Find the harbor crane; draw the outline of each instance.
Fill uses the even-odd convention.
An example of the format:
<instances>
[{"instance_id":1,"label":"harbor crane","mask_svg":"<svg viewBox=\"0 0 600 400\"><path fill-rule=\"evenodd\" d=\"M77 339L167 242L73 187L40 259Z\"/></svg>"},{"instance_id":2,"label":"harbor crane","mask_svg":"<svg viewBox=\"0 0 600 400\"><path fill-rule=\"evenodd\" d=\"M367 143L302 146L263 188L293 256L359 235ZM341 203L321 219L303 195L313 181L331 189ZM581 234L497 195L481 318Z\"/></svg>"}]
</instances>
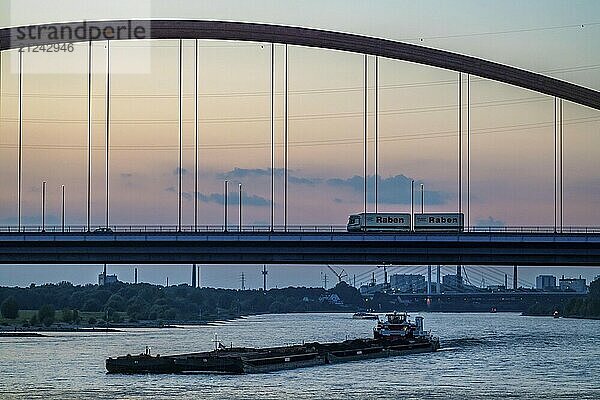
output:
<instances>
[{"instance_id":1,"label":"harbor crane","mask_svg":"<svg viewBox=\"0 0 600 400\"><path fill-rule=\"evenodd\" d=\"M341 271L339 272L334 269L331 265L327 265L328 269L332 271L332 272L338 279L338 283L340 283L345 279L343 278L348 278L348 274L346 272L343 268L340 268Z\"/></svg>"}]
</instances>

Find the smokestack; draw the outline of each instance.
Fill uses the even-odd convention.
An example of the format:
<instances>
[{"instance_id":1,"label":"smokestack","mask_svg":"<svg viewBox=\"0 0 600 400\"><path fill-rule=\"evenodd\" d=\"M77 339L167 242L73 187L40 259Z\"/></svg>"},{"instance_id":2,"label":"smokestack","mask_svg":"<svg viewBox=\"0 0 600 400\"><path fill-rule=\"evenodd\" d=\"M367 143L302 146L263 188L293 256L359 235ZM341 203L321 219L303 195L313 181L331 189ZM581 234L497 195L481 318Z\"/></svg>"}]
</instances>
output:
<instances>
[{"instance_id":1,"label":"smokestack","mask_svg":"<svg viewBox=\"0 0 600 400\"><path fill-rule=\"evenodd\" d=\"M518 275L517 266L516 264L513 268L513 287L515 291L517 289L518 281Z\"/></svg>"},{"instance_id":2,"label":"smokestack","mask_svg":"<svg viewBox=\"0 0 600 400\"><path fill-rule=\"evenodd\" d=\"M263 291L266 291L267 289L267 276L268 272L266 268L266 265L263 265L262 276L263 274Z\"/></svg>"},{"instance_id":3,"label":"smokestack","mask_svg":"<svg viewBox=\"0 0 600 400\"><path fill-rule=\"evenodd\" d=\"M201 269L200 265L197 265L197 287L200 288L202 287L201 282Z\"/></svg>"},{"instance_id":4,"label":"smokestack","mask_svg":"<svg viewBox=\"0 0 600 400\"><path fill-rule=\"evenodd\" d=\"M103 269L103 285L106 284L107 268L107 264L104 264Z\"/></svg>"},{"instance_id":5,"label":"smokestack","mask_svg":"<svg viewBox=\"0 0 600 400\"><path fill-rule=\"evenodd\" d=\"M138 282L138 270L136 267L134 270L134 283L137 284Z\"/></svg>"},{"instance_id":6,"label":"smokestack","mask_svg":"<svg viewBox=\"0 0 600 400\"><path fill-rule=\"evenodd\" d=\"M169 285L169 279L170 278L166 277L166 287L170 286Z\"/></svg>"},{"instance_id":7,"label":"smokestack","mask_svg":"<svg viewBox=\"0 0 600 400\"><path fill-rule=\"evenodd\" d=\"M431 265L428 265L427 276L427 295L431 295L431 278L432 272Z\"/></svg>"},{"instance_id":8,"label":"smokestack","mask_svg":"<svg viewBox=\"0 0 600 400\"><path fill-rule=\"evenodd\" d=\"M196 287L196 264L194 264L192 265L191 274L191 287L194 288Z\"/></svg>"},{"instance_id":9,"label":"smokestack","mask_svg":"<svg viewBox=\"0 0 600 400\"><path fill-rule=\"evenodd\" d=\"M457 286L460 287L462 287L462 266L460 265L458 265L456 269L457 282Z\"/></svg>"},{"instance_id":10,"label":"smokestack","mask_svg":"<svg viewBox=\"0 0 600 400\"><path fill-rule=\"evenodd\" d=\"M441 294L441 280L440 282L441 276L441 267L439 264L437 267L437 279L436 292L439 294Z\"/></svg>"},{"instance_id":11,"label":"smokestack","mask_svg":"<svg viewBox=\"0 0 600 400\"><path fill-rule=\"evenodd\" d=\"M504 274L504 283L505 289L508 289L508 285L507 274Z\"/></svg>"}]
</instances>

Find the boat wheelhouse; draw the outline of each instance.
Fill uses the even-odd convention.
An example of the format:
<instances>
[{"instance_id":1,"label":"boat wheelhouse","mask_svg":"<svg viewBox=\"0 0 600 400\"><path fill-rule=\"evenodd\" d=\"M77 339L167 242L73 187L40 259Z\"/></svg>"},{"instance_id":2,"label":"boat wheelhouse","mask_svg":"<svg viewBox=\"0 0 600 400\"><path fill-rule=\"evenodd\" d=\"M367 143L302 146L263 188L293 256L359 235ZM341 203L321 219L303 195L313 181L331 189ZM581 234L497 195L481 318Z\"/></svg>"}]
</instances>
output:
<instances>
[{"instance_id":1,"label":"boat wheelhouse","mask_svg":"<svg viewBox=\"0 0 600 400\"><path fill-rule=\"evenodd\" d=\"M403 339L416 338L422 338L431 336L430 333L423 330L423 317L417 316L414 323L409 319L409 315L405 312L394 312L392 313L386 314L386 320L384 321L379 320L377 324L373 329L374 337L376 339L382 339L386 338L390 339L405 338Z\"/></svg>"}]
</instances>

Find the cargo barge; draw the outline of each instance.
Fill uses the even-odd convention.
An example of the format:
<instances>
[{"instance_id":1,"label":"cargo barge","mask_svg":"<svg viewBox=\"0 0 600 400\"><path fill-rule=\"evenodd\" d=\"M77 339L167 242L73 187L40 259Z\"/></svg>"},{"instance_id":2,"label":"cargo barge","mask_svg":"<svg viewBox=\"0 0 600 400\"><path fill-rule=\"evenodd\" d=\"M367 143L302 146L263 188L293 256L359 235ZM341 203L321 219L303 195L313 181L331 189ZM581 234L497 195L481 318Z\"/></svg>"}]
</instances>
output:
<instances>
[{"instance_id":1,"label":"cargo barge","mask_svg":"<svg viewBox=\"0 0 600 400\"><path fill-rule=\"evenodd\" d=\"M263 348L226 347L215 338L215 349L211 351L167 356L152 356L147 348L144 354L122 356L105 360L108 373L221 373L228 374L259 373L369 359L396 356L413 353L432 352L439 348L439 339L423 330L423 318L418 316L413 324L406 313L390 313L385 321L378 321L373 331L374 338L356 339L333 343L306 343L290 346Z\"/></svg>"}]
</instances>

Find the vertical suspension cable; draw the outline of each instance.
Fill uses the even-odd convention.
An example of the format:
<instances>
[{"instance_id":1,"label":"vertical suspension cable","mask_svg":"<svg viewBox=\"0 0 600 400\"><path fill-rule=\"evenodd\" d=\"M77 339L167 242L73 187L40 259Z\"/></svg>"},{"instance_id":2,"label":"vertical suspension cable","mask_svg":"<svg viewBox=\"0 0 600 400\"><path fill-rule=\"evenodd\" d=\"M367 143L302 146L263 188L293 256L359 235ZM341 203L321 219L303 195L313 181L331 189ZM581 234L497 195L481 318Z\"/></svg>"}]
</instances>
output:
<instances>
[{"instance_id":1,"label":"vertical suspension cable","mask_svg":"<svg viewBox=\"0 0 600 400\"><path fill-rule=\"evenodd\" d=\"M91 171L92 159L92 118L91 114L92 100L92 91L91 93L92 85L92 43L90 40L88 43L88 101L87 108L88 106L88 113L87 117L88 121L87 131L87 144L88 148L87 155L87 231L90 232L91 228L91 183L92 175Z\"/></svg>"},{"instance_id":2,"label":"vertical suspension cable","mask_svg":"<svg viewBox=\"0 0 600 400\"><path fill-rule=\"evenodd\" d=\"M285 85L284 92L285 90L284 101L285 106L284 111L284 229L287 233L288 215L288 143L289 135L288 128L289 130L288 119L289 116L288 111L288 99L289 101L288 92L289 88L288 83L289 74L288 73L288 46L289 45L285 44Z\"/></svg>"},{"instance_id":3,"label":"vertical suspension cable","mask_svg":"<svg viewBox=\"0 0 600 400\"><path fill-rule=\"evenodd\" d=\"M462 73L459 72L458 77L458 212L462 214Z\"/></svg>"},{"instance_id":4,"label":"vertical suspension cable","mask_svg":"<svg viewBox=\"0 0 600 400\"><path fill-rule=\"evenodd\" d=\"M379 164L379 160L378 133L379 127L378 123L379 117L378 107L379 105L379 95L378 90L379 82L379 59L377 55L375 58L375 116L374 120L375 126L375 187L375 212L378 213L378 196Z\"/></svg>"},{"instance_id":5,"label":"vertical suspension cable","mask_svg":"<svg viewBox=\"0 0 600 400\"><path fill-rule=\"evenodd\" d=\"M558 192L557 183L557 172L558 168L557 163L557 121L557 99L555 95L554 100L554 233L558 232L557 231L557 190Z\"/></svg>"},{"instance_id":6,"label":"vertical suspension cable","mask_svg":"<svg viewBox=\"0 0 600 400\"><path fill-rule=\"evenodd\" d=\"M178 79L179 88L178 92L179 100L179 117L178 121L179 135L179 149L178 172L178 230L180 233L182 226L182 157L183 159L182 149L183 123L182 119L183 97L182 93L183 87L183 42L181 38L179 41L179 74Z\"/></svg>"},{"instance_id":7,"label":"vertical suspension cable","mask_svg":"<svg viewBox=\"0 0 600 400\"><path fill-rule=\"evenodd\" d=\"M3 76L2 61L2 51L0 51L0 131L1 133L2 121L2 80Z\"/></svg>"},{"instance_id":8,"label":"vertical suspension cable","mask_svg":"<svg viewBox=\"0 0 600 400\"><path fill-rule=\"evenodd\" d=\"M197 232L198 228L198 147L199 125L198 98L199 70L199 48L198 50L199 43L197 39L195 41L195 74L194 97L195 101L194 114L194 139L194 150L195 148L194 157L194 231Z\"/></svg>"},{"instance_id":9,"label":"vertical suspension cable","mask_svg":"<svg viewBox=\"0 0 600 400\"><path fill-rule=\"evenodd\" d=\"M470 105L471 101L470 96L470 74L467 74L467 226L470 227L471 226L470 221L470 205L471 193L470 189L471 179L471 149L470 128L471 114Z\"/></svg>"},{"instance_id":10,"label":"vertical suspension cable","mask_svg":"<svg viewBox=\"0 0 600 400\"><path fill-rule=\"evenodd\" d=\"M365 53L364 58L364 133L364 139L363 143L364 149L364 212L364 225L366 228L366 215L368 207L368 200L367 196L368 186L368 57Z\"/></svg>"},{"instance_id":11,"label":"vertical suspension cable","mask_svg":"<svg viewBox=\"0 0 600 400\"><path fill-rule=\"evenodd\" d=\"M275 44L271 42L271 75L270 73L271 83L270 93L271 101L271 204L270 227L270 231L274 231L274 219L275 183L275 151L274 147L275 135L274 103L274 60L274 56Z\"/></svg>"},{"instance_id":12,"label":"vertical suspension cable","mask_svg":"<svg viewBox=\"0 0 600 400\"><path fill-rule=\"evenodd\" d=\"M22 219L22 170L22 155L23 151L22 147L23 127L23 117L22 112L23 104L23 49L19 49L19 88L18 125L18 189L18 230L21 231Z\"/></svg>"},{"instance_id":13,"label":"vertical suspension cable","mask_svg":"<svg viewBox=\"0 0 600 400\"><path fill-rule=\"evenodd\" d=\"M563 233L563 206L564 194L563 189L564 191L563 180L564 177L563 172L564 151L563 124L563 99L561 98L559 102L560 120L560 130L559 134L560 140L560 232Z\"/></svg>"},{"instance_id":14,"label":"vertical suspension cable","mask_svg":"<svg viewBox=\"0 0 600 400\"><path fill-rule=\"evenodd\" d=\"M110 117L110 42L111 41L107 40L107 50L106 81L106 115L105 148L105 166L106 174L105 178L106 196L105 219L105 227L108 228L109 224L109 161Z\"/></svg>"}]
</instances>

